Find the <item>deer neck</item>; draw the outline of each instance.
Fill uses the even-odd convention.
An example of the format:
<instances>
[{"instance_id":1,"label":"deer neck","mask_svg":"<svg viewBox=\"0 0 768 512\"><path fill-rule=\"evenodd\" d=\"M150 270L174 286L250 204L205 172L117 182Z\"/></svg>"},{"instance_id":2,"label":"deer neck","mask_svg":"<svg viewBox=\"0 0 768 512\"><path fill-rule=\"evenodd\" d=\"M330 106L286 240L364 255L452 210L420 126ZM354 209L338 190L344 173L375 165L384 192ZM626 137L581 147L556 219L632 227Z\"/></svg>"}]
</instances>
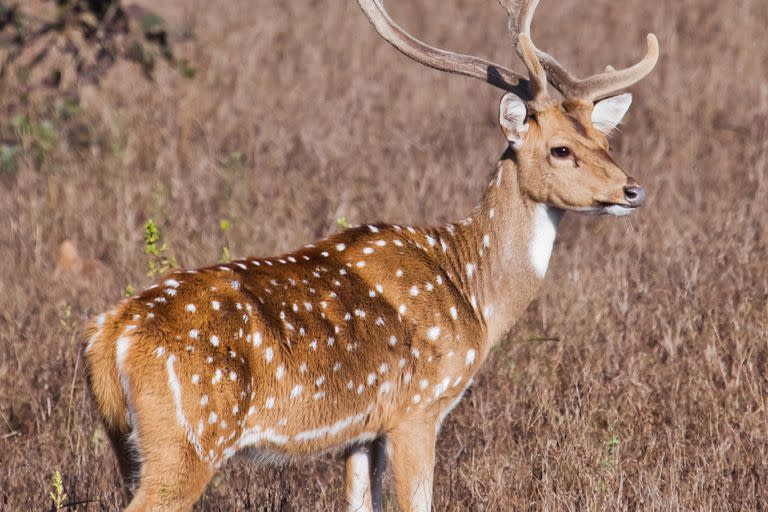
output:
<instances>
[{"instance_id":1,"label":"deer neck","mask_svg":"<svg viewBox=\"0 0 768 512\"><path fill-rule=\"evenodd\" d=\"M513 152L508 150L496 167L484 196L469 218L444 228L448 233L443 238L452 242L452 250L446 252L452 258L450 264L456 275L455 281L486 327L486 342L494 345L511 327L536 294L547 270L558 224L564 211L530 200L521 192L518 180L518 168Z\"/></svg>"}]
</instances>

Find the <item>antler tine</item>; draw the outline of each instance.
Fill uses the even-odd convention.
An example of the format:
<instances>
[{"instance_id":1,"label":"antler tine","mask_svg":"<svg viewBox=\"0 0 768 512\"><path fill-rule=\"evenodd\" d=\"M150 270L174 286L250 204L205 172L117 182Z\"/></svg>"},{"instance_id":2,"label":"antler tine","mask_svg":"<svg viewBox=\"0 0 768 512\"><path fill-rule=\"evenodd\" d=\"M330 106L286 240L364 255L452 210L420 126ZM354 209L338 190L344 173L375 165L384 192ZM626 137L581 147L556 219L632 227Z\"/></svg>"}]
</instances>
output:
<instances>
[{"instance_id":1,"label":"antler tine","mask_svg":"<svg viewBox=\"0 0 768 512\"><path fill-rule=\"evenodd\" d=\"M542 102L546 102L549 98L547 87L547 76L540 61L537 56L535 48L527 34L520 34L519 41L521 55L525 64L529 71L530 79L529 86L531 98L535 101Z\"/></svg>"},{"instance_id":2,"label":"antler tine","mask_svg":"<svg viewBox=\"0 0 768 512\"><path fill-rule=\"evenodd\" d=\"M523 0L518 2L516 7L508 8L509 16L509 31L517 45L517 53L524 59L524 52L522 40L522 34L526 36L547 76L550 83L564 95L568 96L565 91L571 85L579 81L572 75L551 56L535 47L531 35L531 25L534 14L540 0ZM498 0L510 4L513 0Z\"/></svg>"},{"instance_id":3,"label":"antler tine","mask_svg":"<svg viewBox=\"0 0 768 512\"><path fill-rule=\"evenodd\" d=\"M529 72L530 79L529 86L531 99L544 102L548 99L547 84L547 76L537 56L535 47L530 40L529 28L530 24L530 19L538 1L536 0L531 3L523 2L520 9L516 0L498 0L499 4L504 8L508 16L508 26L518 46L518 53L523 60ZM521 24L528 28L519 31ZM523 34L528 37L519 37Z\"/></svg>"},{"instance_id":4,"label":"antler tine","mask_svg":"<svg viewBox=\"0 0 768 512\"><path fill-rule=\"evenodd\" d=\"M512 70L478 57L456 53L432 47L410 35L391 19L384 8L381 0L357 0L365 15L380 35L402 53L414 60L435 69L477 78L504 90L514 91L525 87L526 79Z\"/></svg>"},{"instance_id":5,"label":"antler tine","mask_svg":"<svg viewBox=\"0 0 768 512\"><path fill-rule=\"evenodd\" d=\"M655 34L647 34L647 54L637 63L627 68L616 70L611 66L605 72L596 74L582 80L578 80L570 85L567 96L579 98L589 101L594 101L611 95L636 83L650 73L654 68L659 56L659 45Z\"/></svg>"},{"instance_id":6,"label":"antler tine","mask_svg":"<svg viewBox=\"0 0 768 512\"><path fill-rule=\"evenodd\" d=\"M607 67L605 72L596 74L584 79L578 79L569 72L552 56L534 47L535 52L542 66L546 72L549 82L567 98L575 98L587 101L594 101L608 96L620 90L627 88L645 77L654 67L658 59L659 51L658 42L654 34L648 34L647 39L647 52L643 59L634 65L624 69L616 70L611 66ZM530 29L533 16L539 0L521 0L518 10L510 6L512 0L499 0L509 13L509 30L513 37L517 39L517 52L523 58L523 50L520 36L525 33L532 45Z\"/></svg>"}]
</instances>

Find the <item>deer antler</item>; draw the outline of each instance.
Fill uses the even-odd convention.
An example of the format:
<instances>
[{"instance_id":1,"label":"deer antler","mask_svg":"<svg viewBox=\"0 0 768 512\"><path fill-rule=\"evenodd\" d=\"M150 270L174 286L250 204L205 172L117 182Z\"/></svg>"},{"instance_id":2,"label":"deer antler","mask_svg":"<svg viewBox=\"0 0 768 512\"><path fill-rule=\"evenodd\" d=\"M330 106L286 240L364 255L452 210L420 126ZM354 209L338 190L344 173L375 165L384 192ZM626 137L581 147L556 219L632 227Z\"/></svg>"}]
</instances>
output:
<instances>
[{"instance_id":1,"label":"deer antler","mask_svg":"<svg viewBox=\"0 0 768 512\"><path fill-rule=\"evenodd\" d=\"M581 80L575 77L558 63L552 56L536 48L531 39L530 28L533 15L539 0L498 0L508 15L508 28L517 46L517 52L526 64L530 78L526 78L507 68L478 57L456 53L432 47L410 35L390 18L383 6L382 0L358 0L360 7L379 34L402 53L414 60L435 69L477 78L502 89L528 95L531 101L544 102L548 99L547 80L566 97L592 101L606 97L635 83L648 74L656 64L659 53L658 41L652 33L647 36L647 53L641 61L626 69L616 70L608 65L606 71Z\"/></svg>"},{"instance_id":2,"label":"deer antler","mask_svg":"<svg viewBox=\"0 0 768 512\"><path fill-rule=\"evenodd\" d=\"M478 57L455 53L433 47L417 39L396 24L389 16L383 6L382 0L357 0L366 16L380 35L402 53L414 60L435 69L477 78L504 90L511 91L524 90L527 83L526 78L507 68Z\"/></svg>"},{"instance_id":3,"label":"deer antler","mask_svg":"<svg viewBox=\"0 0 768 512\"><path fill-rule=\"evenodd\" d=\"M592 101L609 96L636 83L652 71L658 59L659 53L658 41L654 34L647 34L647 51L642 60L630 67L618 71L608 65L605 72L596 74L584 79L577 79L563 67L550 55L534 47L534 51L546 73L550 83L556 88L567 98L575 98L587 101ZM509 18L509 31L517 42L517 53L525 59L525 38L532 45L530 32L532 19L539 0L523 0L517 4L512 0L499 0L500 4L507 10Z\"/></svg>"}]
</instances>

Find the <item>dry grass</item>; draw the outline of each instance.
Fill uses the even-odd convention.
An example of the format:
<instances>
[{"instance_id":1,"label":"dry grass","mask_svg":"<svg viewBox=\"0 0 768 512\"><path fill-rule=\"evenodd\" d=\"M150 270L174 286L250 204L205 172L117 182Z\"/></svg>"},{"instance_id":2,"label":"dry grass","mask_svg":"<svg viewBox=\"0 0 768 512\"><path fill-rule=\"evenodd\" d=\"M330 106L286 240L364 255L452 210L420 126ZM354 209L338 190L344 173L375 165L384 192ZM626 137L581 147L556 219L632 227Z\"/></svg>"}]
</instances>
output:
<instances>
[{"instance_id":1,"label":"dry grass","mask_svg":"<svg viewBox=\"0 0 768 512\"><path fill-rule=\"evenodd\" d=\"M95 85L77 87L82 112L57 122L57 142L40 156L28 136L15 168L0 173L0 510L40 510L50 506L50 478L60 468L70 501L89 501L88 510L116 510L121 502L113 459L90 404L78 364L78 336L84 320L119 298L124 288L148 285L141 224L155 217L180 265L195 266L217 261L225 244L235 256L268 254L290 249L336 229L334 220L432 223L460 217L470 209L503 145L494 117L500 93L473 81L429 71L407 61L375 36L353 1L233 0L220 7L198 0L153 5L168 20L176 53L193 61L198 74L188 80L162 62L149 82L134 64L118 63ZM768 85L767 11L763 1L544 1L535 28L537 40L582 73L627 63L642 51L643 34L655 30L664 54L655 72L634 90L636 100L617 145L618 160L649 189L649 205L630 219L565 218L548 276L540 296L482 370L475 386L449 418L439 438L435 510L765 510L768 505L768 442L765 398L768 357ZM342 505L341 463L326 456L278 468L255 468L243 459L228 464L207 491L197 510L333 510ZM496 2L390 1L392 11L409 29L435 44L511 62L514 55ZM2 83L0 139L17 140L9 119L20 112L38 121L52 119L62 98L55 93L21 95L11 79ZM77 286L52 278L57 247L66 238L74 239L84 256L102 259L109 271ZM220 218L232 219L233 228L225 234L218 227Z\"/></svg>"}]
</instances>

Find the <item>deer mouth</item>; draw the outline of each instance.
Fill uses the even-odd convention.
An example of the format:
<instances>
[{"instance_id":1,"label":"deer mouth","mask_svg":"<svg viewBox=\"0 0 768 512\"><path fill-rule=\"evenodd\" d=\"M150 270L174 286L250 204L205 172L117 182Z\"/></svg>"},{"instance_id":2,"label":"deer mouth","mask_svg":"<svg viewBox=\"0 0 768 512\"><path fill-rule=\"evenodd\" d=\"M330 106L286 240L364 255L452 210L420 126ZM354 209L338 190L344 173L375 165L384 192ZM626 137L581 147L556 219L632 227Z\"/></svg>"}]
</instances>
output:
<instances>
[{"instance_id":1,"label":"deer mouth","mask_svg":"<svg viewBox=\"0 0 768 512\"><path fill-rule=\"evenodd\" d=\"M620 217L629 215L635 211L639 206L635 206L624 203L604 202L600 201L591 207L573 208L572 211L586 215L596 216L609 215Z\"/></svg>"},{"instance_id":2,"label":"deer mouth","mask_svg":"<svg viewBox=\"0 0 768 512\"><path fill-rule=\"evenodd\" d=\"M640 205L632 205L624 203L600 203L596 210L596 214L600 215L625 216L629 215L639 208Z\"/></svg>"}]
</instances>

